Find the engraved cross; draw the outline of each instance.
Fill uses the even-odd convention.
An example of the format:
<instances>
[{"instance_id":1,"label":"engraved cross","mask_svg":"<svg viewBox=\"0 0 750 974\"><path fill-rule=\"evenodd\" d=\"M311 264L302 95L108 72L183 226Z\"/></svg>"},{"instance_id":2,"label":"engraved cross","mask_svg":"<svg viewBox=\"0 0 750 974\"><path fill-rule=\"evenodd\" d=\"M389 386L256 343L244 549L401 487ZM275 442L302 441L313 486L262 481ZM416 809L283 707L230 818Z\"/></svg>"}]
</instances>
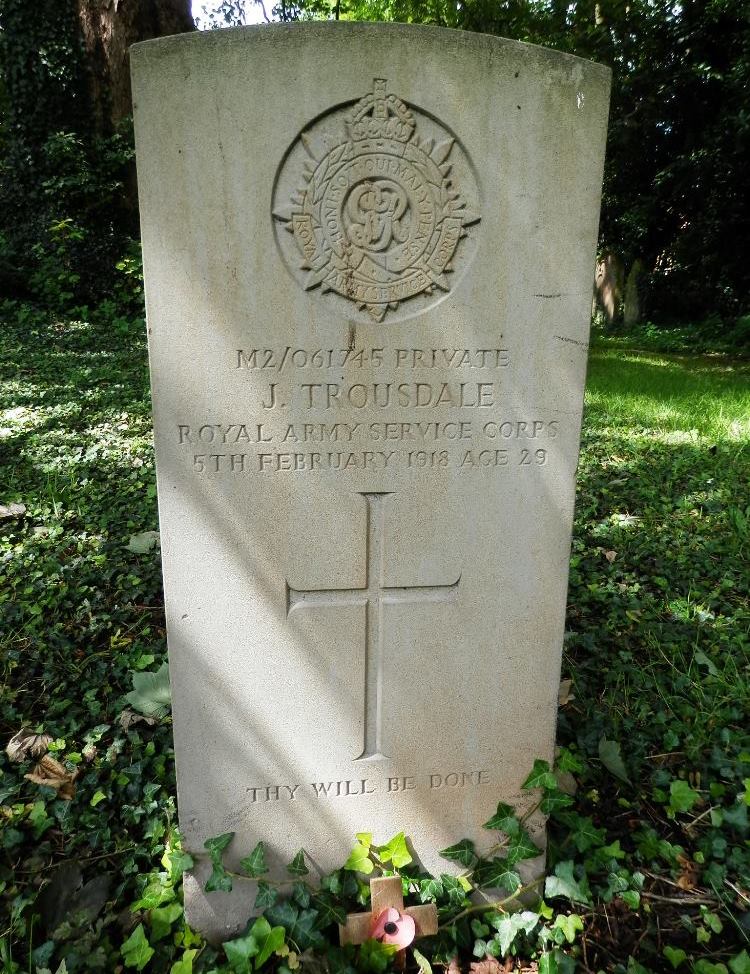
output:
<instances>
[{"instance_id":1,"label":"engraved cross","mask_svg":"<svg viewBox=\"0 0 750 974\"><path fill-rule=\"evenodd\" d=\"M365 607L366 617L365 635L364 742L363 750L356 760L372 760L386 757L382 751L383 686L384 678L384 607L389 604L443 603L454 601L457 597L460 575L453 583L427 586L387 586L383 579L385 506L390 493L363 493L367 507L366 560L366 578L364 587L308 590L293 588L286 583L287 616L293 611L307 607L332 607L360 605Z\"/></svg>"}]
</instances>

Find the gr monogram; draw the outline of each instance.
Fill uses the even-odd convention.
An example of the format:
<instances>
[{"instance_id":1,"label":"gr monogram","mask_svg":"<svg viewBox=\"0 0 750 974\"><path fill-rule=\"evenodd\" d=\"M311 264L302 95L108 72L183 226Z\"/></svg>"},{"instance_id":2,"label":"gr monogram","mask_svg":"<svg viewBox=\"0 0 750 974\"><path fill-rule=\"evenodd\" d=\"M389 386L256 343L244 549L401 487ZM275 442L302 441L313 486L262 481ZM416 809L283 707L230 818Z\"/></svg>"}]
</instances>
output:
<instances>
[{"instance_id":1,"label":"gr monogram","mask_svg":"<svg viewBox=\"0 0 750 974\"><path fill-rule=\"evenodd\" d=\"M305 165L305 185L293 196L291 206L276 207L274 215L294 237L300 268L308 272L304 288L333 292L353 302L378 322L402 302L415 296L450 289L448 274L467 227L480 219L466 204L451 172L454 139L421 138L414 113L404 102L388 91L386 79L374 79L372 92L361 98L345 116L340 134L328 132L318 143L326 148L320 155L310 138L300 136L310 161Z\"/></svg>"}]
</instances>

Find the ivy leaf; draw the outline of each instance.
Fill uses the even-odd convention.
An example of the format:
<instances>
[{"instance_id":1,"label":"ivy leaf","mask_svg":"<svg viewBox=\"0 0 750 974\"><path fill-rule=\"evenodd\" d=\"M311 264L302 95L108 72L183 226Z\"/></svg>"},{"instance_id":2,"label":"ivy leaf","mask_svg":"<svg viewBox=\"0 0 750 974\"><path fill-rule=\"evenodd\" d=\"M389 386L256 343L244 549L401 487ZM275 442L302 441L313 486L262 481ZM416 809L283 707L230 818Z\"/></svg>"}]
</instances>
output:
<instances>
[{"instance_id":1,"label":"ivy leaf","mask_svg":"<svg viewBox=\"0 0 750 974\"><path fill-rule=\"evenodd\" d=\"M492 888L502 888L513 894L521 884L521 877L511 866L505 858L497 857L489 861L482 859L475 870L473 876L475 882L479 887Z\"/></svg>"},{"instance_id":2,"label":"ivy leaf","mask_svg":"<svg viewBox=\"0 0 750 974\"><path fill-rule=\"evenodd\" d=\"M169 881L174 887L187 869L191 869L194 865L193 857L189 854L179 849L171 849L168 855L168 861L163 863L169 871Z\"/></svg>"},{"instance_id":3,"label":"ivy leaf","mask_svg":"<svg viewBox=\"0 0 750 974\"><path fill-rule=\"evenodd\" d=\"M521 787L525 790L531 790L540 788L544 790L552 790L557 788L557 781L555 775L551 770L548 762L537 758L534 762L531 772Z\"/></svg>"},{"instance_id":4,"label":"ivy leaf","mask_svg":"<svg viewBox=\"0 0 750 974\"><path fill-rule=\"evenodd\" d=\"M385 944L373 939L364 941L360 947L358 961L356 966L358 971L362 971L368 974L383 974L390 967L391 962L398 950L397 945Z\"/></svg>"},{"instance_id":5,"label":"ivy leaf","mask_svg":"<svg viewBox=\"0 0 750 974\"><path fill-rule=\"evenodd\" d=\"M374 868L374 864L369 857L369 849L363 845L357 842L343 867L346 870L368 874L372 872Z\"/></svg>"},{"instance_id":6,"label":"ivy leaf","mask_svg":"<svg viewBox=\"0 0 750 974\"><path fill-rule=\"evenodd\" d=\"M598 749L599 758L606 769L616 777L626 783L630 784L631 782L621 755L621 750L619 742L607 740L606 737L602 737L599 742Z\"/></svg>"},{"instance_id":7,"label":"ivy leaf","mask_svg":"<svg viewBox=\"0 0 750 974\"><path fill-rule=\"evenodd\" d=\"M264 910L274 905L278 899L279 895L278 890L261 880L258 884L257 893L254 906L258 909Z\"/></svg>"},{"instance_id":8,"label":"ivy leaf","mask_svg":"<svg viewBox=\"0 0 750 974\"><path fill-rule=\"evenodd\" d=\"M573 804L573 798L558 789L546 792L540 803L540 809L545 815L549 815Z\"/></svg>"},{"instance_id":9,"label":"ivy leaf","mask_svg":"<svg viewBox=\"0 0 750 974\"><path fill-rule=\"evenodd\" d=\"M459 878L444 874L440 878L444 892L448 897L449 904L453 906L463 906L467 899L467 892Z\"/></svg>"},{"instance_id":10,"label":"ivy leaf","mask_svg":"<svg viewBox=\"0 0 750 974\"><path fill-rule=\"evenodd\" d=\"M573 861L569 860L556 864L554 874L546 877L545 886L545 898L564 897L574 902L579 902L590 906L591 898L587 880L584 876L580 881L575 878Z\"/></svg>"},{"instance_id":11,"label":"ivy leaf","mask_svg":"<svg viewBox=\"0 0 750 974\"><path fill-rule=\"evenodd\" d=\"M509 914L502 914L492 921L498 932L497 937L499 942L501 955L506 956L518 934L522 932L529 934L539 922L539 915L529 910L517 913Z\"/></svg>"},{"instance_id":12,"label":"ivy leaf","mask_svg":"<svg viewBox=\"0 0 750 974\"><path fill-rule=\"evenodd\" d=\"M482 827L489 830L501 831L509 837L517 835L521 827L518 819L512 807L502 802L498 804L495 814Z\"/></svg>"},{"instance_id":13,"label":"ivy leaf","mask_svg":"<svg viewBox=\"0 0 750 974\"><path fill-rule=\"evenodd\" d=\"M439 854L444 858L461 864L470 869L477 861L477 856L473 842L468 839L464 839L459 842L445 849L441 850Z\"/></svg>"},{"instance_id":14,"label":"ivy leaf","mask_svg":"<svg viewBox=\"0 0 750 974\"><path fill-rule=\"evenodd\" d=\"M301 951L321 944L323 939L315 927L316 919L318 915L315 909L301 909L290 901L281 900L266 910L266 916L270 922L277 926L283 926L290 940L294 941Z\"/></svg>"},{"instance_id":15,"label":"ivy leaf","mask_svg":"<svg viewBox=\"0 0 750 974\"><path fill-rule=\"evenodd\" d=\"M401 832L396 835L386 844L377 848L377 852L378 856L383 863L391 862L395 869L400 869L414 861L408 849L405 834Z\"/></svg>"},{"instance_id":16,"label":"ivy leaf","mask_svg":"<svg viewBox=\"0 0 750 974\"><path fill-rule=\"evenodd\" d=\"M443 884L440 878L431 877L427 879L420 881L420 899L422 903L433 902L437 900L443 893Z\"/></svg>"},{"instance_id":17,"label":"ivy leaf","mask_svg":"<svg viewBox=\"0 0 750 974\"><path fill-rule=\"evenodd\" d=\"M272 928L266 918L262 916L256 919L250 931L251 936L255 939L258 948L255 963L256 970L263 966L271 955L285 943L285 930L283 926L276 926Z\"/></svg>"},{"instance_id":18,"label":"ivy leaf","mask_svg":"<svg viewBox=\"0 0 750 974\"><path fill-rule=\"evenodd\" d=\"M304 850L300 849L296 854L293 859L286 867L287 872L292 876L304 876L310 874L305 862Z\"/></svg>"},{"instance_id":19,"label":"ivy leaf","mask_svg":"<svg viewBox=\"0 0 750 974\"><path fill-rule=\"evenodd\" d=\"M257 878L267 872L268 868L265 858L265 847L263 842L259 841L249 855L240 860L240 866L249 878Z\"/></svg>"},{"instance_id":20,"label":"ivy leaf","mask_svg":"<svg viewBox=\"0 0 750 974\"><path fill-rule=\"evenodd\" d=\"M576 914L567 915L563 914L558 914L552 927L553 930L560 930L568 944L574 943L577 932L582 932L584 927L582 918Z\"/></svg>"},{"instance_id":21,"label":"ivy leaf","mask_svg":"<svg viewBox=\"0 0 750 974\"><path fill-rule=\"evenodd\" d=\"M316 895L314 899L314 903L319 912L320 918L320 926L326 926L331 923L346 924L346 910L329 894L322 892Z\"/></svg>"},{"instance_id":22,"label":"ivy leaf","mask_svg":"<svg viewBox=\"0 0 750 974\"><path fill-rule=\"evenodd\" d=\"M505 857L508 865L513 865L522 860L535 858L541 854L541 850L536 845L531 838L526 830L522 829L518 835L512 838L507 848Z\"/></svg>"},{"instance_id":23,"label":"ivy leaf","mask_svg":"<svg viewBox=\"0 0 750 974\"><path fill-rule=\"evenodd\" d=\"M680 779L671 781L670 790L669 809L674 812L689 812L700 798L699 793L691 788L687 781Z\"/></svg>"},{"instance_id":24,"label":"ivy leaf","mask_svg":"<svg viewBox=\"0 0 750 974\"><path fill-rule=\"evenodd\" d=\"M139 971L143 970L155 952L148 942L142 922L135 929L122 945L121 952L125 966L134 968Z\"/></svg>"},{"instance_id":25,"label":"ivy leaf","mask_svg":"<svg viewBox=\"0 0 750 974\"><path fill-rule=\"evenodd\" d=\"M164 663L156 672L132 672L133 690L124 696L133 709L144 716L162 719L171 711L171 697L168 664Z\"/></svg>"},{"instance_id":26,"label":"ivy leaf","mask_svg":"<svg viewBox=\"0 0 750 974\"><path fill-rule=\"evenodd\" d=\"M665 946L662 953L669 962L673 969L675 969L687 959L687 954L682 948L674 948L670 946ZM740 972L735 972L735 974L740 974Z\"/></svg>"},{"instance_id":27,"label":"ivy leaf","mask_svg":"<svg viewBox=\"0 0 750 974\"><path fill-rule=\"evenodd\" d=\"M433 974L433 969L428 959L415 948L412 948L412 953L418 967L419 974Z\"/></svg>"},{"instance_id":28,"label":"ivy leaf","mask_svg":"<svg viewBox=\"0 0 750 974\"><path fill-rule=\"evenodd\" d=\"M356 833L355 837L358 842L369 850L373 840L373 832L359 832L361 833Z\"/></svg>"},{"instance_id":29,"label":"ivy leaf","mask_svg":"<svg viewBox=\"0 0 750 974\"><path fill-rule=\"evenodd\" d=\"M158 531L144 531L130 536L127 548L128 551L138 554L144 554L159 546L160 542L160 536Z\"/></svg>"},{"instance_id":30,"label":"ivy leaf","mask_svg":"<svg viewBox=\"0 0 750 974\"><path fill-rule=\"evenodd\" d=\"M228 892L232 891L232 877L227 873L222 861L223 852L231 842L235 833L230 832L225 834L205 840L204 847L209 853L213 868L212 872L204 888L207 892L219 891Z\"/></svg>"},{"instance_id":31,"label":"ivy leaf","mask_svg":"<svg viewBox=\"0 0 750 974\"><path fill-rule=\"evenodd\" d=\"M189 949L184 951L183 956L170 967L170 974L193 974L193 961L198 953L198 949Z\"/></svg>"},{"instance_id":32,"label":"ivy leaf","mask_svg":"<svg viewBox=\"0 0 750 974\"><path fill-rule=\"evenodd\" d=\"M175 902L163 907L153 909L150 914L151 933L150 942L155 942L168 935L171 931L171 924L182 915L183 909L182 905Z\"/></svg>"},{"instance_id":33,"label":"ivy leaf","mask_svg":"<svg viewBox=\"0 0 750 974\"><path fill-rule=\"evenodd\" d=\"M258 944L252 933L248 932L243 936L224 942L222 946L231 969L236 974L250 974L252 968L251 959L257 955L259 950Z\"/></svg>"},{"instance_id":34,"label":"ivy leaf","mask_svg":"<svg viewBox=\"0 0 750 974\"><path fill-rule=\"evenodd\" d=\"M294 883L292 890L292 897L297 904L304 908L310 907L311 895L310 887L302 881Z\"/></svg>"},{"instance_id":35,"label":"ivy leaf","mask_svg":"<svg viewBox=\"0 0 750 974\"><path fill-rule=\"evenodd\" d=\"M750 956L745 948L741 952L728 961L728 965L733 974L750 974ZM665 956L666 954L666 947L665 949Z\"/></svg>"}]
</instances>

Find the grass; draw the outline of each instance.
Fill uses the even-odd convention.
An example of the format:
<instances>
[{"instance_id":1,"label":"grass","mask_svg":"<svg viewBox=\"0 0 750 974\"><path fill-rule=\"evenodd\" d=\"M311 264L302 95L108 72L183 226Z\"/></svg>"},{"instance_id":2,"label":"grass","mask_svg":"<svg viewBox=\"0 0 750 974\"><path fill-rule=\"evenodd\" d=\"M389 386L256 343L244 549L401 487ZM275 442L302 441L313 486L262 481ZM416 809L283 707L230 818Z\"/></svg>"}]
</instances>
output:
<instances>
[{"instance_id":1,"label":"grass","mask_svg":"<svg viewBox=\"0 0 750 974\"><path fill-rule=\"evenodd\" d=\"M679 970L685 974L749 974L750 862L748 815L750 776L750 618L747 564L750 542L750 367L746 361L633 350L620 339L594 343L588 380L571 569L564 675L572 682L560 712L559 738L576 786L575 806L552 816L550 861L559 890L586 881L593 892L585 903L555 898L555 911L582 916L583 933L561 946L587 971ZM159 860L177 845L170 721L146 722L126 707L134 673L157 670L166 653L158 551L130 551L130 536L157 528L143 322L119 317L112 306L62 321L24 306L5 304L0 344L0 504L22 503L26 510L0 519L0 732L4 744L20 730L49 735L46 748L66 775L77 774L72 802L23 778L36 763L30 754L0 763L0 895L5 913L0 926L1 970L18 974L56 968L64 957L69 972L132 967L177 972L229 970L221 952L205 946L186 929ZM156 955L132 940L139 925ZM514 949L528 959L534 947L520 937Z\"/></svg>"}]
</instances>

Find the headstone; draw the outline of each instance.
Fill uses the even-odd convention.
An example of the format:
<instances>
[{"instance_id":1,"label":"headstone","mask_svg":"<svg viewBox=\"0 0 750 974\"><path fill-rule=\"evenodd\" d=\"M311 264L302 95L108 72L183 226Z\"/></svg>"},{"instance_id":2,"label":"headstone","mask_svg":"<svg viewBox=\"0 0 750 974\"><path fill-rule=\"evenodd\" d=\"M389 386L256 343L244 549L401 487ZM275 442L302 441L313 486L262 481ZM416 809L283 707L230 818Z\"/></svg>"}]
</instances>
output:
<instances>
[{"instance_id":1,"label":"headstone","mask_svg":"<svg viewBox=\"0 0 750 974\"><path fill-rule=\"evenodd\" d=\"M531 797L519 790L535 759L552 757L608 97L608 69L570 56L493 37L423 27L340 23L250 28L149 41L133 48L137 145L180 821L185 846L198 862L185 887L188 920L215 939L241 929L254 904L254 883L237 881L233 893L204 893L207 838L232 831L228 860L233 867L262 838L277 869L301 847L324 872L342 864L358 830L372 830L380 843L403 829L427 869L447 871L438 850L468 836L486 847L493 837L481 828L501 799L525 808Z\"/></svg>"}]
</instances>

